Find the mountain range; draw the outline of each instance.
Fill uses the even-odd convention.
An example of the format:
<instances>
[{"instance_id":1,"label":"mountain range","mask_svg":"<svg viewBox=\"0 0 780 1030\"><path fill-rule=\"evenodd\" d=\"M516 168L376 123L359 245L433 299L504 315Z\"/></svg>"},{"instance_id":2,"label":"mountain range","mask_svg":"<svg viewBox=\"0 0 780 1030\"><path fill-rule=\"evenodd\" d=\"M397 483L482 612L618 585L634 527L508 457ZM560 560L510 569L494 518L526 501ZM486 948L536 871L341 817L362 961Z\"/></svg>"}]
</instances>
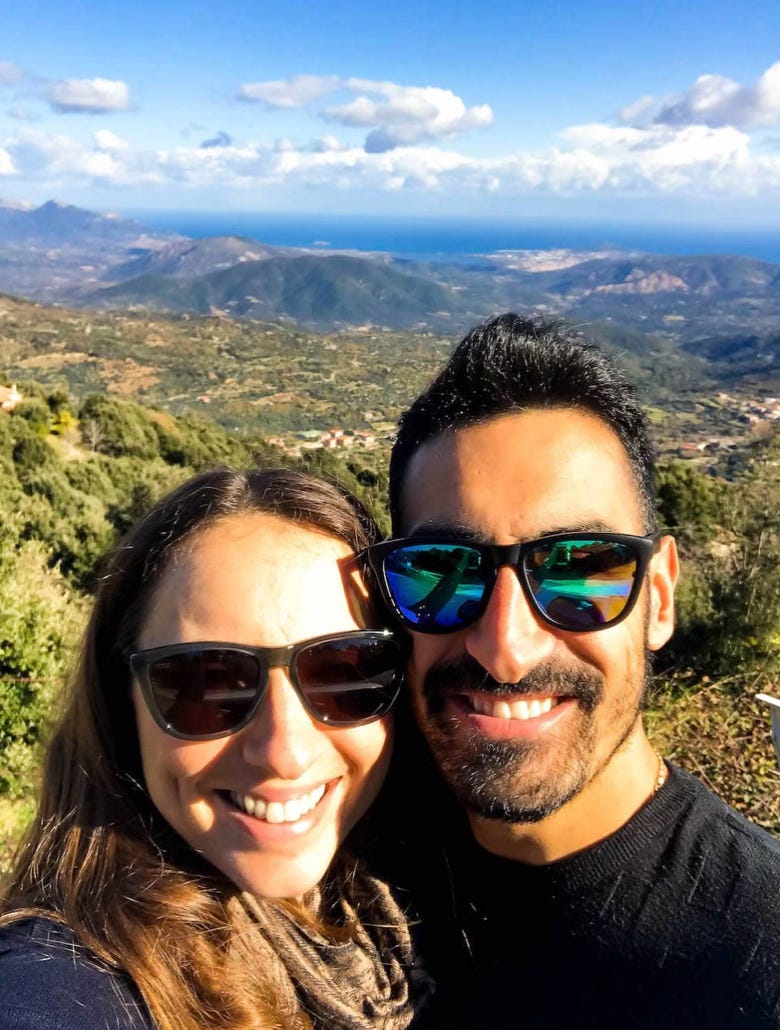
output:
<instances>
[{"instance_id":1,"label":"mountain range","mask_svg":"<svg viewBox=\"0 0 780 1030\"><path fill-rule=\"evenodd\" d=\"M99 214L51 201L38 208L0 207L0 291L29 299L91 308L201 314L296 323L328 331L365 327L457 333L490 314L509 309L564 316L580 323L616 323L661 339L728 374L766 377L780 374L780 264L720 254L676 257L634 252L501 252L461 261L430 263L399 260L387 255L271 247L259 241L231 236L192 239L179 235L146 230L140 223L114 215Z\"/></svg>"}]
</instances>

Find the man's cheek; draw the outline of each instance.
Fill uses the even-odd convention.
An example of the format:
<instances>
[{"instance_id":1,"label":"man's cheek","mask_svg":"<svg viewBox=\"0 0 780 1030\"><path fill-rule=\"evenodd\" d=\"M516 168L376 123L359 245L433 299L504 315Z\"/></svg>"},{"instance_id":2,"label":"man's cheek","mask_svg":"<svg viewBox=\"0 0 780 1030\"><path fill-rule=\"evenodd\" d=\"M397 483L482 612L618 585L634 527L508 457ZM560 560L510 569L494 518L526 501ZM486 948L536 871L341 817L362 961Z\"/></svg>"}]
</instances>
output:
<instances>
[{"instance_id":1,"label":"man's cheek","mask_svg":"<svg viewBox=\"0 0 780 1030\"><path fill-rule=\"evenodd\" d=\"M433 663L433 657L428 653L431 649L425 645L429 643L424 638L420 641L415 640L413 646L407 669L407 685L411 698L413 711L419 715L423 710L423 686L427 672Z\"/></svg>"},{"instance_id":2,"label":"man's cheek","mask_svg":"<svg viewBox=\"0 0 780 1030\"><path fill-rule=\"evenodd\" d=\"M411 655L409 661L409 682L414 690L419 690L428 670L435 661L435 640L421 635L414 635Z\"/></svg>"},{"instance_id":3,"label":"man's cheek","mask_svg":"<svg viewBox=\"0 0 780 1030\"><path fill-rule=\"evenodd\" d=\"M411 662L407 677L407 684L411 699L412 707L415 712L420 712L423 700L423 694L422 685L424 681L424 672L415 667L414 663Z\"/></svg>"}]
</instances>

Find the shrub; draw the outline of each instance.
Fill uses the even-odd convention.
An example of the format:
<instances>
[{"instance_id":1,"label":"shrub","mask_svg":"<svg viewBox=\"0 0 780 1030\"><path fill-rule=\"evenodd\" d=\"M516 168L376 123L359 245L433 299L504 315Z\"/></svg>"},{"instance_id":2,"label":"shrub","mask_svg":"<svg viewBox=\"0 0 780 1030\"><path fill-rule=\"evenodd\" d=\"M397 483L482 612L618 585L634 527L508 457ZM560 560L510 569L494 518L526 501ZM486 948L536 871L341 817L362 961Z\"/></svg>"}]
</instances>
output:
<instances>
[{"instance_id":1,"label":"shrub","mask_svg":"<svg viewBox=\"0 0 780 1030\"><path fill-rule=\"evenodd\" d=\"M17 442L13 447L12 456L16 474L20 482L24 483L29 475L38 476L45 471L52 471L58 468L61 464L52 447L43 439L39 437L25 437Z\"/></svg>"},{"instance_id":2,"label":"shrub","mask_svg":"<svg viewBox=\"0 0 780 1030\"><path fill-rule=\"evenodd\" d=\"M35 433L40 436L45 436L49 433L52 421L50 410L44 399L34 397L24 399L14 410L13 417L24 420Z\"/></svg>"},{"instance_id":3,"label":"shrub","mask_svg":"<svg viewBox=\"0 0 780 1030\"><path fill-rule=\"evenodd\" d=\"M656 481L656 505L661 525L673 531L677 537L688 541L701 542L711 537L716 523L720 497L720 491L713 477L701 472L689 463L677 459L658 466Z\"/></svg>"},{"instance_id":4,"label":"shrub","mask_svg":"<svg viewBox=\"0 0 780 1030\"><path fill-rule=\"evenodd\" d=\"M731 674L740 669L772 674L780 669L780 476L776 459L780 451L777 440L769 442L742 480L723 489L719 499L718 530L705 545L683 547L683 573L679 597L679 629L667 652L679 663L711 675Z\"/></svg>"},{"instance_id":5,"label":"shrub","mask_svg":"<svg viewBox=\"0 0 780 1030\"><path fill-rule=\"evenodd\" d=\"M92 393L85 400L79 413L84 443L94 451L115 456L131 456L149 459L159 457L159 441L154 425L143 408L135 404Z\"/></svg>"},{"instance_id":6,"label":"shrub","mask_svg":"<svg viewBox=\"0 0 780 1030\"><path fill-rule=\"evenodd\" d=\"M48 568L46 552L40 543L31 540L17 546L18 526L5 519L0 529L0 573L4 586L4 602L0 609L0 795L20 797L29 793L37 763L37 744L56 708L70 655L82 627L86 609L85 600L71 589L56 569Z\"/></svg>"}]
</instances>

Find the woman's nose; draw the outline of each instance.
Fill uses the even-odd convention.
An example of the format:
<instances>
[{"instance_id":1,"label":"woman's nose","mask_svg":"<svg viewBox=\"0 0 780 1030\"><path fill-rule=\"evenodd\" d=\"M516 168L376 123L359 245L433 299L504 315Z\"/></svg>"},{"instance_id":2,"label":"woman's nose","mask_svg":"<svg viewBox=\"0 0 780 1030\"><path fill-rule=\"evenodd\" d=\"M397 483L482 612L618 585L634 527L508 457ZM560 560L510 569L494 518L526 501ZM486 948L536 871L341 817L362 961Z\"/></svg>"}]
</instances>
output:
<instances>
[{"instance_id":1,"label":"woman's nose","mask_svg":"<svg viewBox=\"0 0 780 1030\"><path fill-rule=\"evenodd\" d=\"M250 722L241 732L243 755L248 763L263 769L267 775L283 780L292 781L301 778L316 760L326 739L325 729L309 714L291 681L285 667L270 670L268 687L259 708Z\"/></svg>"}]
</instances>

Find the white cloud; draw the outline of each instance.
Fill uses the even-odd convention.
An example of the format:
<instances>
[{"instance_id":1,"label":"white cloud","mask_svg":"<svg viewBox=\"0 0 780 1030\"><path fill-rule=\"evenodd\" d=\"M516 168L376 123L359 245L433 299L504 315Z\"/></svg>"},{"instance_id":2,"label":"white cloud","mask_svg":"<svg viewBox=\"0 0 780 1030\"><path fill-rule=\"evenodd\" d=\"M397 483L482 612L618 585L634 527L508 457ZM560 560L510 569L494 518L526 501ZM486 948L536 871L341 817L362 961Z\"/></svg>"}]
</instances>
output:
<instances>
[{"instance_id":1,"label":"white cloud","mask_svg":"<svg viewBox=\"0 0 780 1030\"><path fill-rule=\"evenodd\" d=\"M365 140L365 150L370 153L380 153L396 148L434 140L455 138L471 129L491 125L493 117L489 104L467 108L463 100L451 91L435 87L405 86L390 82L349 77L297 75L288 79L247 84L241 87L240 98L264 103L268 108L294 108L312 105L336 91L355 94L351 100L325 108L320 114L326 119L345 126L371 129Z\"/></svg>"},{"instance_id":2,"label":"white cloud","mask_svg":"<svg viewBox=\"0 0 780 1030\"><path fill-rule=\"evenodd\" d=\"M342 149L342 144L335 135L327 135L319 138L312 141L310 145L310 150L317 152L337 151Z\"/></svg>"},{"instance_id":3,"label":"white cloud","mask_svg":"<svg viewBox=\"0 0 780 1030\"><path fill-rule=\"evenodd\" d=\"M128 143L110 130L99 130L93 133L93 137L98 150L110 152L123 151L128 150Z\"/></svg>"},{"instance_id":4,"label":"white cloud","mask_svg":"<svg viewBox=\"0 0 780 1030\"><path fill-rule=\"evenodd\" d=\"M5 148L12 158L18 175L25 180L39 182L43 184L93 181L98 180L121 185L129 181L124 172L123 156L121 152L111 153L96 145L88 146L66 135L49 133L38 129L23 128L14 136L5 141Z\"/></svg>"},{"instance_id":5,"label":"white cloud","mask_svg":"<svg viewBox=\"0 0 780 1030\"><path fill-rule=\"evenodd\" d=\"M317 101L339 88L340 80L337 76L318 76L301 74L282 80L272 80L241 85L239 97L245 101L260 102L270 108L289 109L308 105Z\"/></svg>"},{"instance_id":6,"label":"white cloud","mask_svg":"<svg viewBox=\"0 0 780 1030\"><path fill-rule=\"evenodd\" d=\"M620 110L618 117L621 123L625 124L638 125L645 124L653 119L659 106L658 98L651 94L644 94L630 104Z\"/></svg>"},{"instance_id":7,"label":"white cloud","mask_svg":"<svg viewBox=\"0 0 780 1030\"><path fill-rule=\"evenodd\" d=\"M726 127L716 129L701 125L685 126L679 129L668 126L656 125L643 129L626 126L616 127L598 123L572 127L559 135L571 148L571 155L583 160L588 156L602 162L607 171L602 185L617 190L639 190L644 192L705 191L723 192L735 188L741 176L751 177L751 167L758 167L751 159L749 137L737 129Z\"/></svg>"},{"instance_id":8,"label":"white cloud","mask_svg":"<svg viewBox=\"0 0 780 1030\"><path fill-rule=\"evenodd\" d=\"M22 79L22 71L16 66L10 62L0 61L0 86L10 86L14 85Z\"/></svg>"},{"instance_id":9,"label":"white cloud","mask_svg":"<svg viewBox=\"0 0 780 1030\"><path fill-rule=\"evenodd\" d=\"M318 188L335 191L437 192L452 199L492 193L508 197L541 193L556 195L599 193L605 195L752 196L776 197L780 191L780 156L770 150L771 125L780 125L780 61L748 87L720 75L701 76L684 92L671 96L644 95L622 110L619 125L600 122L570 126L547 149L476 158L459 152L452 141L472 129L491 125L493 116L489 105L469 106L453 91L432 86L406 86L387 81L331 76L303 76L242 86L243 97L276 109L309 107L335 131L316 139L284 138L238 144L228 132L203 129L182 147L136 148L107 127L84 136L55 134L19 124L6 139L0 138L0 175L60 193L71 185L191 191L225 189L257 196L264 190ZM126 83L103 79L67 80L43 87L55 110L106 114L132 106ZM0 78L11 73L0 63Z\"/></svg>"},{"instance_id":10,"label":"white cloud","mask_svg":"<svg viewBox=\"0 0 780 1030\"><path fill-rule=\"evenodd\" d=\"M61 113L88 113L95 114L127 110L130 106L130 98L128 86L123 81L95 78L93 79L74 79L60 80L51 86L49 92L49 100L53 109Z\"/></svg>"},{"instance_id":11,"label":"white cloud","mask_svg":"<svg viewBox=\"0 0 780 1030\"><path fill-rule=\"evenodd\" d=\"M492 123L492 110L487 104L466 108L463 100L451 91L435 87L413 87L361 79L347 79L344 84L345 88L360 93L355 99L345 104L327 108L324 113L328 119L350 126L373 127L366 139L366 151L376 153L429 140L453 138L473 128L484 127Z\"/></svg>"},{"instance_id":12,"label":"white cloud","mask_svg":"<svg viewBox=\"0 0 780 1030\"><path fill-rule=\"evenodd\" d=\"M554 147L494 157L472 157L435 142L488 118L479 108L469 109L450 91L348 79L353 95L345 104L329 109L332 120L393 135L391 147L369 147L330 136L304 142L288 138L239 144L221 132L206 147L195 141L167 149L138 149L103 127L86 140L21 126L0 144L0 171L26 182L35 183L60 193L71 184L187 190L220 189L257 196L262 190L320 188L333 191L397 191L437 192L452 198L494 194L509 197L539 193L562 196L597 192L605 195L776 196L780 188L780 157L750 138L748 132L732 126L682 125L659 123L610 125L601 122L572 126L560 133ZM723 92L713 88L709 95L723 98ZM401 142L405 133L415 145Z\"/></svg>"},{"instance_id":13,"label":"white cloud","mask_svg":"<svg viewBox=\"0 0 780 1030\"><path fill-rule=\"evenodd\" d=\"M626 123L641 126L652 124L673 126L704 125L713 128L731 127L745 129L780 124L780 62L776 62L765 71L753 85L743 85L725 76L714 74L700 75L686 91L661 98L645 96L622 110L619 117Z\"/></svg>"}]
</instances>

